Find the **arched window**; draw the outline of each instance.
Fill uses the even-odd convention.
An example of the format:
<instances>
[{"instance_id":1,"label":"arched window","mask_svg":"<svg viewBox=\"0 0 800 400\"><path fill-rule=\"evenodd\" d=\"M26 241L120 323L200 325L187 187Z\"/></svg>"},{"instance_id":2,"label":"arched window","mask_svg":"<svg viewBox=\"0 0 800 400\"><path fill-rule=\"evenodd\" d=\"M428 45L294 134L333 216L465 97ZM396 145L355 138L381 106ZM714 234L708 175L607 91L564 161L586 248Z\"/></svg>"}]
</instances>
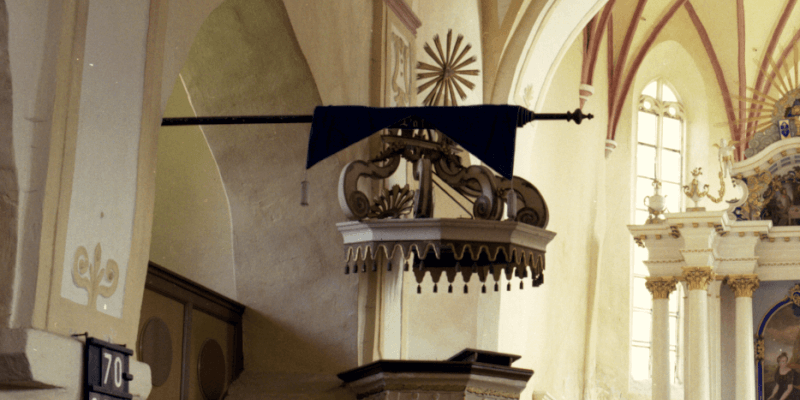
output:
<instances>
[{"instance_id":1,"label":"arched window","mask_svg":"<svg viewBox=\"0 0 800 400\"><path fill-rule=\"evenodd\" d=\"M667 212L680 212L683 198L681 190L683 173L684 130L683 108L674 91L660 79L648 84L639 96L635 179L634 224L646 224L649 213L644 202L645 197L654 194L654 182L661 182L661 193L666 196ZM647 250L636 246L633 255L632 286L631 341L631 375L634 380L648 380L651 376L651 353L652 297L645 285L645 278L650 275L643 261L647 259ZM681 304L682 292L680 287L670 297L670 364L673 382L680 378L676 369L679 365L681 334Z\"/></svg>"}]
</instances>

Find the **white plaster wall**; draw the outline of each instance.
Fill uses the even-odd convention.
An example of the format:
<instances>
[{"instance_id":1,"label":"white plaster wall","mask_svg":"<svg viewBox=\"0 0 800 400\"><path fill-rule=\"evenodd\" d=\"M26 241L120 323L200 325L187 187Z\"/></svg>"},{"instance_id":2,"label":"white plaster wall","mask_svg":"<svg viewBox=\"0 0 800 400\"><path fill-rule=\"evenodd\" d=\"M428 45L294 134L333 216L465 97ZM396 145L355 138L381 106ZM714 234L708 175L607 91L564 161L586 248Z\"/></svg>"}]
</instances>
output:
<instances>
[{"instance_id":1,"label":"white plaster wall","mask_svg":"<svg viewBox=\"0 0 800 400\"><path fill-rule=\"evenodd\" d=\"M168 9L168 21L164 47L165 55L164 59L162 81L166 83L175 82L179 72L182 68L198 30L211 12L225 0L169 0ZM161 94L161 107L162 111L166 109L167 102L174 88L169 84L163 84Z\"/></svg>"},{"instance_id":2,"label":"white plaster wall","mask_svg":"<svg viewBox=\"0 0 800 400\"><path fill-rule=\"evenodd\" d=\"M13 200L18 206L18 217L16 249L14 264L12 313L10 327L30 327L35 294L36 276L38 265L39 236L41 229L42 210L52 116L55 84L55 67L61 18L61 1L34 0L21 2L11 2L7 6L9 26L9 52L13 93L13 116L12 121L13 143L13 158L16 168L16 180L19 185L19 197Z\"/></svg>"},{"instance_id":3,"label":"white plaster wall","mask_svg":"<svg viewBox=\"0 0 800 400\"><path fill-rule=\"evenodd\" d=\"M500 351L523 355L515 366L534 369L535 373L522 396L526 398L536 391L545 391L559 398L578 398L582 396L586 337L588 328L588 313L590 276L597 267L597 254L602 238L597 236L595 222L602 219L604 210L598 200L602 198L604 173L603 138L598 127L605 127L602 112L597 118L579 125L560 121L534 123L518 130L518 137L527 138L517 142L515 173L537 186L547 202L550 210L550 222L547 229L558 233L547 249L544 285L537 288L503 294L500 310ZM553 80L553 86L559 88L548 95L544 108L550 112L560 112L577 107L581 59L579 44L575 43L570 47ZM590 100L589 106L597 106L592 111L603 106ZM535 134L535 140L528 139Z\"/></svg>"},{"instance_id":4,"label":"white plaster wall","mask_svg":"<svg viewBox=\"0 0 800 400\"><path fill-rule=\"evenodd\" d=\"M369 105L371 39L373 29L382 29L373 25L373 1L310 1L288 0L283 2L290 19L295 38L307 62L318 88L323 105Z\"/></svg>"},{"instance_id":5,"label":"white plaster wall","mask_svg":"<svg viewBox=\"0 0 800 400\"><path fill-rule=\"evenodd\" d=\"M126 275L131 243L136 186L136 174L143 99L143 83L146 39L148 26L149 0L138 0L117 4L91 1L89 8L84 59L75 165L60 295L79 304L88 304L88 291L73 284L72 270L76 249L82 246L86 248L93 264L95 246L102 245L102 265L112 258L119 266L119 287L109 299L98 295L97 310L121 319Z\"/></svg>"},{"instance_id":6,"label":"white plaster wall","mask_svg":"<svg viewBox=\"0 0 800 400\"><path fill-rule=\"evenodd\" d=\"M164 127L159 133L156 175L156 190L150 251L150 260L183 276L233 299L237 298L231 215L228 200L219 170L200 126ZM179 76L175 83L172 95L167 104L165 117L185 117L194 115L187 93Z\"/></svg>"},{"instance_id":7,"label":"white plaster wall","mask_svg":"<svg viewBox=\"0 0 800 400\"><path fill-rule=\"evenodd\" d=\"M305 177L304 170L309 124L286 125L257 125L204 128L209 145L219 168L229 198L233 225L237 300L249 307L244 317L245 371L241 382L257 382L259 374L278 372L293 374L334 374L353 367L357 364L357 277L343 274L343 260L340 237L334 223L346 220L337 205L336 183L339 172L345 163L365 156L365 148L360 146L333 156L308 171L307 178L310 183L310 206L300 207L300 183ZM281 1L228 0L213 12L200 30L182 72L197 115L307 115L321 102L314 79L297 42L286 10ZM260 392L252 387L239 387L242 399Z\"/></svg>"},{"instance_id":8,"label":"white plaster wall","mask_svg":"<svg viewBox=\"0 0 800 400\"><path fill-rule=\"evenodd\" d=\"M560 65L562 59L581 30L608 0L550 0L543 6L538 2L531 2L514 35L513 41L525 41L524 51L519 53L519 58L512 57L502 62L498 74L498 82L492 97L492 101L506 101L523 105L525 88L530 87L534 95L529 108L540 112L549 89L555 87L551 81ZM512 55L520 51L511 43L508 48Z\"/></svg>"}]
</instances>

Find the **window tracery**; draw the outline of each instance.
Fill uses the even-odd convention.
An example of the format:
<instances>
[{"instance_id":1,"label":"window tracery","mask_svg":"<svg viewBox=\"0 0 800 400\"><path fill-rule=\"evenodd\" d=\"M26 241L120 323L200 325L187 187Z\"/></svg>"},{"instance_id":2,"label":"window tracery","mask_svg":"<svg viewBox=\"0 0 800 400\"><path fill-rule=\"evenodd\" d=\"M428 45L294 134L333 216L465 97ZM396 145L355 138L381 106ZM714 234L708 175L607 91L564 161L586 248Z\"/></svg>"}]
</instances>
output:
<instances>
[{"instance_id":1,"label":"window tracery","mask_svg":"<svg viewBox=\"0 0 800 400\"><path fill-rule=\"evenodd\" d=\"M647 84L638 98L636 135L637 141L635 156L634 224L647 223L649 214L644 197L653 194L654 186L659 185L665 197L668 212L680 212L682 207L683 162L684 144L684 108L674 90L664 81L660 79ZM633 380L642 381L651 379L652 307L652 295L645 286L649 272L643 261L648 258L647 249L635 247L633 254L631 313L630 372ZM673 373L673 382L678 383L679 376L682 306L679 300L683 295L680 287L669 297L670 345L670 366Z\"/></svg>"}]
</instances>

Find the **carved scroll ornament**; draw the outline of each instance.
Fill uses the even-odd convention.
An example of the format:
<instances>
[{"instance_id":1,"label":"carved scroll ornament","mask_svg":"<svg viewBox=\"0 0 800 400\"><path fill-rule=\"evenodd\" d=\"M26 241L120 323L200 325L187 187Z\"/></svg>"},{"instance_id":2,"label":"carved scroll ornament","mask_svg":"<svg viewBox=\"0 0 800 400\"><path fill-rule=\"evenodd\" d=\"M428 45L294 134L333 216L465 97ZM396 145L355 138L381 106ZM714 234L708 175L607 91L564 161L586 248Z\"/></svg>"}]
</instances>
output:
<instances>
[{"instance_id":1,"label":"carved scroll ornament","mask_svg":"<svg viewBox=\"0 0 800 400\"><path fill-rule=\"evenodd\" d=\"M357 189L360 178L384 179L392 175L398 168L401 157L414 163L414 178L420 182L414 198L413 215L417 218L428 218L433 216L432 187L434 174L473 204L472 213L473 218L487 220L502 220L504 206L506 206L508 219L543 228L548 224L549 212L541 193L531 184L518 176L510 180L495 174L484 165L462 166L455 143L438 131L425 129L396 129L381 137L387 147L376 158L368 162L358 160L347 164L341 172L339 184L339 199L342 210L350 220L362 220L368 218L384 218L388 216L380 213L365 194ZM376 204L382 201L376 198Z\"/></svg>"}]
</instances>

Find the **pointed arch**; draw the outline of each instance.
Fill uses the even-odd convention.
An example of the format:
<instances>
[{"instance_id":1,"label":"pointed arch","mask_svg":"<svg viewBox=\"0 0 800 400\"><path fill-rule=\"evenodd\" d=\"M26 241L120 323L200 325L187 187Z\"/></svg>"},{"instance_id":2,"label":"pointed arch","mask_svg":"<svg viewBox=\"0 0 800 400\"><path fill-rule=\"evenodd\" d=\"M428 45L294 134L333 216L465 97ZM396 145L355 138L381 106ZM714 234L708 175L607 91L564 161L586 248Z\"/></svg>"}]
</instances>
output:
<instances>
[{"instance_id":1,"label":"pointed arch","mask_svg":"<svg viewBox=\"0 0 800 400\"><path fill-rule=\"evenodd\" d=\"M628 73L625 78L622 88L617 94L614 101L614 105L613 114L609 116L609 126L608 139L614 139L622 108L625 102L624 100L628 93L638 70L642 62L661 31L675 13L687 0L676 0L666 13L649 34L633 61ZM617 70L621 71L624 66L618 65ZM618 80L622 74L615 74Z\"/></svg>"},{"instance_id":2,"label":"pointed arch","mask_svg":"<svg viewBox=\"0 0 800 400\"><path fill-rule=\"evenodd\" d=\"M741 132L735 125L735 119L734 110L729 90L724 75L722 68L705 27L693 7L691 3L687 1L684 6L688 12L691 19L706 51L706 53L714 71L718 86L721 92L726 110L726 115L731 133L731 137L735 140L740 140Z\"/></svg>"}]
</instances>

